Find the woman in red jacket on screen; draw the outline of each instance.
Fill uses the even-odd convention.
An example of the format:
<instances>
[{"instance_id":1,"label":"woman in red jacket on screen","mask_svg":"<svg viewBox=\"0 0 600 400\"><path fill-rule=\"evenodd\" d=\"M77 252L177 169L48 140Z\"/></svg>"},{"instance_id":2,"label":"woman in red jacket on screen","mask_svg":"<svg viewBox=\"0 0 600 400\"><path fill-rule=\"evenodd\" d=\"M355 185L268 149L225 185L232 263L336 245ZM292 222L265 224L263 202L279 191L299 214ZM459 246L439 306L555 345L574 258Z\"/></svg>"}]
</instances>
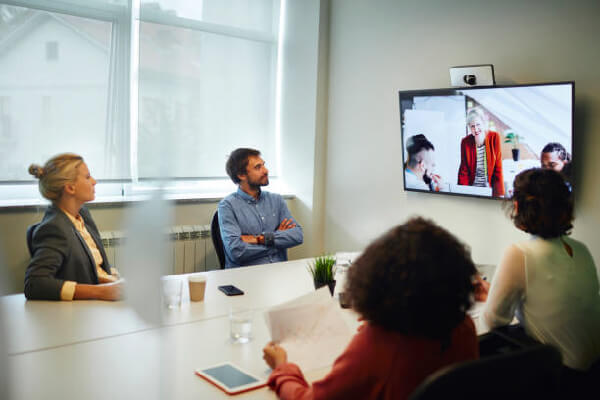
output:
<instances>
[{"instance_id":1,"label":"woman in red jacket on screen","mask_svg":"<svg viewBox=\"0 0 600 400\"><path fill-rule=\"evenodd\" d=\"M351 306L365 321L346 349L336 360L330 373L321 380L308 384L298 366L287 361L286 350L271 342L264 349L264 359L273 370L267 384L283 399L406 399L427 376L445 365L478 357L478 343L473 322L465 312L470 307L474 289L473 282L476 270L466 247L447 231L431 222L420 218L415 218L402 225L395 227L371 244L349 269L346 290Z\"/></svg>"},{"instance_id":2,"label":"woman in red jacket on screen","mask_svg":"<svg viewBox=\"0 0 600 400\"><path fill-rule=\"evenodd\" d=\"M493 197L501 197L505 194L502 167L502 162L501 143L500 136L497 132L488 130L488 126L487 119L482 111L477 108L472 108L467 115L467 125L470 133L461 141L461 161L458 174L458 184L462 185L486 187L491 187Z\"/></svg>"}]
</instances>

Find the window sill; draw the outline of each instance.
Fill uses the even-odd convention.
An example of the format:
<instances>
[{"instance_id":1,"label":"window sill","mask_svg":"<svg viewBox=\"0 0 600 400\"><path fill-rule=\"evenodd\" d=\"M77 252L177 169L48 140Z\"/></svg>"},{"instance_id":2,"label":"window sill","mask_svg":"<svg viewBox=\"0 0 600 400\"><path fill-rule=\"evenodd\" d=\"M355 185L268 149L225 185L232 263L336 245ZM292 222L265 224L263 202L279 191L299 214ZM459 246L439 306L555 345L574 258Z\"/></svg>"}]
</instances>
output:
<instances>
[{"instance_id":1,"label":"window sill","mask_svg":"<svg viewBox=\"0 0 600 400\"><path fill-rule=\"evenodd\" d=\"M237 189L236 185L230 184L231 187L225 190L221 189L212 191L206 190L196 192L179 190L165 190L165 199L176 204L201 203L216 203ZM149 200L158 188L147 187L142 190L137 190L138 193L120 195L110 195L98 193L95 200L86 204L91 208L102 207L118 207ZM40 198L39 193L37 198L15 199L4 199L0 200L0 212L24 211L48 207L50 201ZM285 200L295 199L295 194L291 191L279 180L273 179L270 184L265 190L281 194Z\"/></svg>"}]
</instances>

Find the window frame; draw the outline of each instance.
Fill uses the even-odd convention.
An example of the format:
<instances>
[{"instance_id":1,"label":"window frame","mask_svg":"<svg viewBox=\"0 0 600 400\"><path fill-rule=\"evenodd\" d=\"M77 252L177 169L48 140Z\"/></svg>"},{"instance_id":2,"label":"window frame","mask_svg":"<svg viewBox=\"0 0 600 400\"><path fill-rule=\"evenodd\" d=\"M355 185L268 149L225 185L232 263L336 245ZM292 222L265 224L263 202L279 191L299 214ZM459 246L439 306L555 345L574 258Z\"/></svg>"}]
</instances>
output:
<instances>
[{"instance_id":1,"label":"window frame","mask_svg":"<svg viewBox=\"0 0 600 400\"><path fill-rule=\"evenodd\" d=\"M281 35L285 0L276 1L273 6L279 8L274 18L278 18L279 29L270 33L205 22L145 9L141 11L141 0L128 0L126 4L93 3L83 4L60 0L7 0L2 4L18 7L110 22L112 26L106 115L106 147L121 146L125 148L122 159L111 159L109 152L105 152L105 165L123 172L126 177L118 179L98 179L97 198L93 203L124 203L143 199L160 189L168 198L182 200L219 198L235 189L235 185L226 177L203 177L155 179L139 178L137 160L138 119L139 101L139 34L140 22L147 22L185 29L266 43L272 46L273 82L275 93L273 106L277 160L274 160L280 168L280 138L279 125L281 69ZM0 208L36 206L47 203L39 194L36 181L32 180L0 181ZM287 195L292 194L277 175L271 175L271 188ZM129 132L118 136L117 132Z\"/></svg>"}]
</instances>

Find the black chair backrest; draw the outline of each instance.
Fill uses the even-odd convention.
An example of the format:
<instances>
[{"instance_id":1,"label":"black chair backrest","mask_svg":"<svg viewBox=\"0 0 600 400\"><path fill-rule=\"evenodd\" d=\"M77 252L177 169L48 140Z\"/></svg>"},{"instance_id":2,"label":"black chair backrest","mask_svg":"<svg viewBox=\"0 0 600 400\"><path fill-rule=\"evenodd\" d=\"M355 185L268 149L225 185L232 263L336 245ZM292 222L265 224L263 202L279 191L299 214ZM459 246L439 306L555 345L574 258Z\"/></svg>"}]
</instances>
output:
<instances>
[{"instance_id":1,"label":"black chair backrest","mask_svg":"<svg viewBox=\"0 0 600 400\"><path fill-rule=\"evenodd\" d=\"M218 218L218 211L214 212L211 222L211 235L216 254L219 260L221 270L225 268L225 257L223 241L222 241L219 223Z\"/></svg>"},{"instance_id":2,"label":"black chair backrest","mask_svg":"<svg viewBox=\"0 0 600 400\"><path fill-rule=\"evenodd\" d=\"M540 344L512 352L448 366L433 374L420 384L410 396L408 400L422 400L452 398L463 399L518 399L533 398L548 399L555 398L559 392L562 361L559 351L552 346Z\"/></svg>"},{"instance_id":3,"label":"black chair backrest","mask_svg":"<svg viewBox=\"0 0 600 400\"><path fill-rule=\"evenodd\" d=\"M39 223L38 223L31 225L27 228L26 235L27 244L30 255L31 256L33 256L33 250L32 246L33 234Z\"/></svg>"}]
</instances>

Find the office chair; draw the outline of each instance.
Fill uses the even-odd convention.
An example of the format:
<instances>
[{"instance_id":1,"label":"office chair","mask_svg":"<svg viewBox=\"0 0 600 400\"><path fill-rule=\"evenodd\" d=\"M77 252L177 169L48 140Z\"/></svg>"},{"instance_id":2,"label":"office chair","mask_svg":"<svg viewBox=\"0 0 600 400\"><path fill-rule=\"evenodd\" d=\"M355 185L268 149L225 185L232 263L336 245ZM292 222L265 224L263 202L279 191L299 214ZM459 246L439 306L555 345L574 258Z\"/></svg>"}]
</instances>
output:
<instances>
[{"instance_id":1,"label":"office chair","mask_svg":"<svg viewBox=\"0 0 600 400\"><path fill-rule=\"evenodd\" d=\"M467 362L454 364L444 368L426 378L410 396L408 400L423 400L453 398L466 400L471 399L535 399L553 399L559 397L560 379L562 364L561 355L557 349L548 345L539 344L506 354L501 354Z\"/></svg>"},{"instance_id":2,"label":"office chair","mask_svg":"<svg viewBox=\"0 0 600 400\"><path fill-rule=\"evenodd\" d=\"M211 222L211 236L213 243L214 248L219 260L220 268L223 269L225 268L225 258L224 247L221 235L218 218L218 211L214 212Z\"/></svg>"},{"instance_id":3,"label":"office chair","mask_svg":"<svg viewBox=\"0 0 600 400\"><path fill-rule=\"evenodd\" d=\"M32 255L33 257L33 253L32 242L33 234L39 223L38 223L31 225L27 228L26 235L27 246L31 257Z\"/></svg>"},{"instance_id":4,"label":"office chair","mask_svg":"<svg viewBox=\"0 0 600 400\"><path fill-rule=\"evenodd\" d=\"M478 336L479 346L479 353L481 358L520 350L526 347L529 347L541 344L541 343L527 335L523 327L520 324L511 325L498 327L482 335Z\"/></svg>"}]
</instances>

